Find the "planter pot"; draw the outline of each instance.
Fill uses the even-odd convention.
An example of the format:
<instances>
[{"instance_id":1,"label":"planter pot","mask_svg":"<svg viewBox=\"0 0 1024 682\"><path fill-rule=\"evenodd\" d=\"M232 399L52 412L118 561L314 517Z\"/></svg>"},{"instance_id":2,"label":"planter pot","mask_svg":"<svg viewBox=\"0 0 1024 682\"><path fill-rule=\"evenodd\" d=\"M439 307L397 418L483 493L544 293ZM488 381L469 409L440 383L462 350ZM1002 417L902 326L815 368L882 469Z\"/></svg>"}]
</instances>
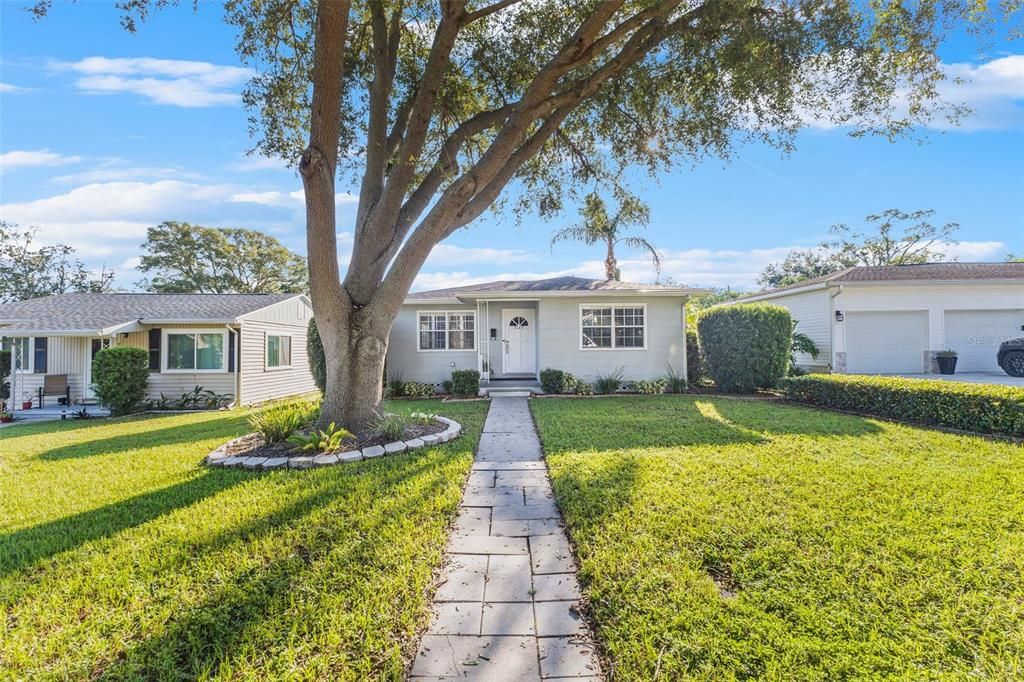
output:
<instances>
[{"instance_id":1,"label":"planter pot","mask_svg":"<svg viewBox=\"0 0 1024 682\"><path fill-rule=\"evenodd\" d=\"M32 407L32 401L23 401L22 404L22 410L30 410Z\"/></svg>"},{"instance_id":2,"label":"planter pot","mask_svg":"<svg viewBox=\"0 0 1024 682\"><path fill-rule=\"evenodd\" d=\"M954 375L958 357L940 356L935 358L939 369L939 373L945 375Z\"/></svg>"},{"instance_id":3,"label":"planter pot","mask_svg":"<svg viewBox=\"0 0 1024 682\"><path fill-rule=\"evenodd\" d=\"M6 415L0 416L0 423L9 423L13 422L13 417L12 415L8 415L4 414Z\"/></svg>"}]
</instances>

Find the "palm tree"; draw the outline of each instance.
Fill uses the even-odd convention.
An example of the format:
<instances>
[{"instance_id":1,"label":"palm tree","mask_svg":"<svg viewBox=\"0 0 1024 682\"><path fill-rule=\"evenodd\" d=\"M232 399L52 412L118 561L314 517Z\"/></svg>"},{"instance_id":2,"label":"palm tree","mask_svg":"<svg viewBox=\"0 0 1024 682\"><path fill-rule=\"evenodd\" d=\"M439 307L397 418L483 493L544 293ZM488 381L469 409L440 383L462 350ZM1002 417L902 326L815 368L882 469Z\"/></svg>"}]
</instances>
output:
<instances>
[{"instance_id":1,"label":"palm tree","mask_svg":"<svg viewBox=\"0 0 1024 682\"><path fill-rule=\"evenodd\" d=\"M602 243L606 246L605 273L607 280L619 281L621 277L615 253L615 247L620 244L630 248L645 250L649 253L656 271L660 275L661 262L659 254L652 244L644 238L636 236L625 236L620 233L634 226L646 225L649 220L649 208L635 197L627 196L621 202L618 210L613 216L609 216L603 199L595 193L591 193L586 198L581 214L583 218L582 223L566 227L556 232L551 241L552 246L559 241L576 241L591 245Z\"/></svg>"}]
</instances>

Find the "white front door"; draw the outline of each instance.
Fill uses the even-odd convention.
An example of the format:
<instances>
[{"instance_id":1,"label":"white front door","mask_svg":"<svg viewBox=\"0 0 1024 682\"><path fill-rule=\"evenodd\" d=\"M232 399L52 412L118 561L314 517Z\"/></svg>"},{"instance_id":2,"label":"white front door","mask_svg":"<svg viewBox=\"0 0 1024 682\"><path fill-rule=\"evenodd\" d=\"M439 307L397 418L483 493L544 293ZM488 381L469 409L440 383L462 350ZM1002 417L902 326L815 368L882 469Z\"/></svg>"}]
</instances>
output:
<instances>
[{"instance_id":1,"label":"white front door","mask_svg":"<svg viewBox=\"0 0 1024 682\"><path fill-rule=\"evenodd\" d=\"M86 349L86 360L84 370L83 385L83 391L85 398L89 400L95 399L95 395L92 389L92 361L96 354L102 349L111 347L111 338L97 338L95 339L90 339Z\"/></svg>"},{"instance_id":2,"label":"white front door","mask_svg":"<svg viewBox=\"0 0 1024 682\"><path fill-rule=\"evenodd\" d=\"M534 310L530 309L504 309L502 313L503 326L502 341L503 350L502 354L503 362L502 368L504 374L535 374L536 369L535 334L536 330Z\"/></svg>"}]
</instances>

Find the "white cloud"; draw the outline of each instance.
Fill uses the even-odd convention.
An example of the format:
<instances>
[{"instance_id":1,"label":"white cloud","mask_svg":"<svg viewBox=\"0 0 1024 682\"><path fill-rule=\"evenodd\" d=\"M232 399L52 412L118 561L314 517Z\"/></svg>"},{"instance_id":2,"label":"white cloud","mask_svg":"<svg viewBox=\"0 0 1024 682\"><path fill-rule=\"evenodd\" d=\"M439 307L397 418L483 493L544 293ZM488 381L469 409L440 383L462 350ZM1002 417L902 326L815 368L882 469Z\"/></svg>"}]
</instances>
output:
<instances>
[{"instance_id":1,"label":"white cloud","mask_svg":"<svg viewBox=\"0 0 1024 682\"><path fill-rule=\"evenodd\" d=\"M13 94L23 93L31 91L31 88L29 88L18 86L8 83L0 82L0 93Z\"/></svg>"},{"instance_id":2,"label":"white cloud","mask_svg":"<svg viewBox=\"0 0 1024 682\"><path fill-rule=\"evenodd\" d=\"M962 262L977 262L1002 260L1010 248L1002 241L962 241L936 250L944 254L947 259L955 259Z\"/></svg>"},{"instance_id":3,"label":"white cloud","mask_svg":"<svg viewBox=\"0 0 1024 682\"><path fill-rule=\"evenodd\" d=\"M104 159L92 169L53 177L50 182L69 184L86 184L119 181L129 181L149 179L164 179L197 180L203 179L200 174L173 167L139 166L132 165L123 159L115 158Z\"/></svg>"},{"instance_id":4,"label":"white cloud","mask_svg":"<svg viewBox=\"0 0 1024 682\"><path fill-rule=\"evenodd\" d=\"M50 167L79 163L83 158L79 156L65 156L47 149L33 151L18 150L0 153L0 171L8 170L18 167L39 167L43 166Z\"/></svg>"},{"instance_id":5,"label":"white cloud","mask_svg":"<svg viewBox=\"0 0 1024 682\"><path fill-rule=\"evenodd\" d=\"M436 245L425 263L429 266L439 266L462 265L472 262L500 265L511 262L520 262L535 260L535 256L524 250L465 247L444 243Z\"/></svg>"},{"instance_id":6,"label":"white cloud","mask_svg":"<svg viewBox=\"0 0 1024 682\"><path fill-rule=\"evenodd\" d=\"M304 190L298 190L290 192L271 191L257 192L246 192L234 194L229 197L228 201L234 203L251 203L276 207L288 207L301 206L304 201ZM355 195L347 193L338 193L335 198L337 204L348 204L355 203L359 200Z\"/></svg>"},{"instance_id":7,"label":"white cloud","mask_svg":"<svg viewBox=\"0 0 1024 682\"><path fill-rule=\"evenodd\" d=\"M254 74L250 69L199 61L146 58L109 58L96 56L69 63L58 64L58 68L65 68L80 74L75 85L82 91L92 94L134 93L158 104L186 107L205 107L237 104L240 99L237 89Z\"/></svg>"},{"instance_id":8,"label":"white cloud","mask_svg":"<svg viewBox=\"0 0 1024 682\"><path fill-rule=\"evenodd\" d=\"M222 201L231 193L233 188L227 185L205 185L172 180L163 180L154 182L113 182L88 184L58 195L32 201L8 203L0 206L0 215L5 220L23 225L38 225L41 229L41 237L47 241L64 241L75 246L94 247L96 238L104 240L136 239L144 235L146 226L180 215L194 205Z\"/></svg>"}]
</instances>

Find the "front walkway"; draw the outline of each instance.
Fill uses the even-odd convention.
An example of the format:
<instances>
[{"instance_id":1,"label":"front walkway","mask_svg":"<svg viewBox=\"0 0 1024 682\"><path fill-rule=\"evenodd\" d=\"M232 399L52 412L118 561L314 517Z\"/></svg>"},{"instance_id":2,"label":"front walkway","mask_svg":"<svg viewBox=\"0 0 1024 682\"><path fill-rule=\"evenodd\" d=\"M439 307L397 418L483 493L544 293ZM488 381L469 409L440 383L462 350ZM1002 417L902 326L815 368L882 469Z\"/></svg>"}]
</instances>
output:
<instances>
[{"instance_id":1,"label":"front walkway","mask_svg":"<svg viewBox=\"0 0 1024 682\"><path fill-rule=\"evenodd\" d=\"M555 503L526 398L493 398L452 540L443 583L435 596L433 622L423 638L411 674L412 679L535 680L554 678L598 679L601 673L579 610L579 590L574 559Z\"/></svg>"}]
</instances>

